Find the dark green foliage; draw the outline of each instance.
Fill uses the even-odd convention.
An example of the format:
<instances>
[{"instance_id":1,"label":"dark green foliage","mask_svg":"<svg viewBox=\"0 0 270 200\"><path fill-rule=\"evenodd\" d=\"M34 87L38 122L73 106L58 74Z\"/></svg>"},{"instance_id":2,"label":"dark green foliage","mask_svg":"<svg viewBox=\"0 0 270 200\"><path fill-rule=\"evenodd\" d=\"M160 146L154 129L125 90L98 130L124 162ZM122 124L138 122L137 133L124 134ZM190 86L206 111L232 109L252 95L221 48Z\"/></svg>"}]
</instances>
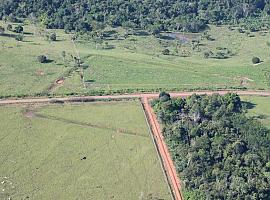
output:
<instances>
[{"instance_id":1,"label":"dark green foliage","mask_svg":"<svg viewBox=\"0 0 270 200\"><path fill-rule=\"evenodd\" d=\"M46 63L47 61L47 57L45 55L41 55L37 57L38 62L42 63Z\"/></svg>"},{"instance_id":2,"label":"dark green foliage","mask_svg":"<svg viewBox=\"0 0 270 200\"><path fill-rule=\"evenodd\" d=\"M23 41L23 37L24 38L22 34L17 35L15 36L15 40L19 41Z\"/></svg>"},{"instance_id":3,"label":"dark green foliage","mask_svg":"<svg viewBox=\"0 0 270 200\"><path fill-rule=\"evenodd\" d=\"M270 2L269 2L265 5L264 10L264 12L268 14L269 16L270 14Z\"/></svg>"},{"instance_id":4,"label":"dark green foliage","mask_svg":"<svg viewBox=\"0 0 270 200\"><path fill-rule=\"evenodd\" d=\"M186 199L218 199L222 200L229 199L258 199L265 200L270 199L270 190L269 186L270 182L270 165L269 161L270 157L270 131L264 127L257 121L246 116L245 107L237 94L227 94L223 96L216 94L211 96L201 95L193 95L184 100L180 98L163 101L159 98L152 103L159 119L163 123L164 129L163 133L177 169L180 174L184 187Z\"/></svg>"},{"instance_id":5,"label":"dark green foliage","mask_svg":"<svg viewBox=\"0 0 270 200\"><path fill-rule=\"evenodd\" d=\"M252 59L252 63L255 64L261 63L260 62L260 58L256 57L253 57Z\"/></svg>"},{"instance_id":6,"label":"dark green foliage","mask_svg":"<svg viewBox=\"0 0 270 200\"><path fill-rule=\"evenodd\" d=\"M163 55L169 55L170 53L169 49L164 49L162 52Z\"/></svg>"},{"instance_id":7,"label":"dark green foliage","mask_svg":"<svg viewBox=\"0 0 270 200\"><path fill-rule=\"evenodd\" d=\"M161 92L159 95L159 99L162 103L163 102L171 100L170 94L169 94L165 92Z\"/></svg>"},{"instance_id":8,"label":"dark green foliage","mask_svg":"<svg viewBox=\"0 0 270 200\"><path fill-rule=\"evenodd\" d=\"M1 26L0 27L0 35L3 34L4 34L5 30L5 28Z\"/></svg>"},{"instance_id":9,"label":"dark green foliage","mask_svg":"<svg viewBox=\"0 0 270 200\"><path fill-rule=\"evenodd\" d=\"M7 25L7 30L10 31L12 31L12 25L10 24Z\"/></svg>"},{"instance_id":10,"label":"dark green foliage","mask_svg":"<svg viewBox=\"0 0 270 200\"><path fill-rule=\"evenodd\" d=\"M49 40L52 41L56 41L57 38L56 33L51 33L49 36Z\"/></svg>"},{"instance_id":11,"label":"dark green foliage","mask_svg":"<svg viewBox=\"0 0 270 200\"><path fill-rule=\"evenodd\" d=\"M22 33L24 29L23 28L21 25L19 25L14 28L14 32L18 33Z\"/></svg>"},{"instance_id":12,"label":"dark green foliage","mask_svg":"<svg viewBox=\"0 0 270 200\"><path fill-rule=\"evenodd\" d=\"M0 19L4 18L13 21L17 21L15 17L19 18L23 18L31 16L42 17L44 24L49 28L63 28L67 31L75 30L79 32L91 31L96 24L105 24L113 26L122 26L130 28L148 29L152 34L157 34L161 31L168 30L172 30L196 32L205 29L208 23L217 24L230 24L237 23L241 20L245 21L250 18L259 20L264 15L269 15L270 11L269 0L254 0L248 1L238 0L234 1L230 0L223 1L201 0L161 0L163 1L151 0L146 1L138 0L119 0L115 1L101 0L100 1L94 0L41 0L37 1L29 0L1 0L0 9Z\"/></svg>"},{"instance_id":13,"label":"dark green foliage","mask_svg":"<svg viewBox=\"0 0 270 200\"><path fill-rule=\"evenodd\" d=\"M210 52L204 52L204 58L207 58L205 59L209 58L210 54Z\"/></svg>"},{"instance_id":14,"label":"dark green foliage","mask_svg":"<svg viewBox=\"0 0 270 200\"><path fill-rule=\"evenodd\" d=\"M204 52L204 58L208 58L221 59L226 59L234 55L231 50L230 50L227 48L217 47L217 51L214 53L211 51Z\"/></svg>"}]
</instances>

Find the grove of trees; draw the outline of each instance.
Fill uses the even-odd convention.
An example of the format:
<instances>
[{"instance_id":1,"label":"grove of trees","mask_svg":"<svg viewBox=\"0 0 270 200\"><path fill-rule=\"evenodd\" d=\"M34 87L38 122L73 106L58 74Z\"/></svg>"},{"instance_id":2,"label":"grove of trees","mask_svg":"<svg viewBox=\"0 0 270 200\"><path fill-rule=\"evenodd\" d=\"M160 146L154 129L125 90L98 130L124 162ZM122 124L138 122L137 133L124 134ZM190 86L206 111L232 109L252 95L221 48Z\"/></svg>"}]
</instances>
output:
<instances>
[{"instance_id":1,"label":"grove of trees","mask_svg":"<svg viewBox=\"0 0 270 200\"><path fill-rule=\"evenodd\" d=\"M270 130L266 128L258 121L254 118L246 116L246 111L250 104L243 103L237 94L227 94L223 96L216 94L211 96L201 95L193 95L185 99L180 98L176 99L171 99L169 94L163 92L158 99L153 101L152 104L156 112L159 119L163 125L163 133L184 187L185 195L186 199L197 200L205 199L210 200L225 200L229 199L250 200L270 200Z\"/></svg>"},{"instance_id":2,"label":"grove of trees","mask_svg":"<svg viewBox=\"0 0 270 200\"><path fill-rule=\"evenodd\" d=\"M75 30L78 31L90 31L101 24L116 26L121 26L144 29L148 30L154 34L166 30L180 30L184 31L197 32L205 28L207 24L232 24L247 21L247 26L252 26L251 29L257 29L258 21L260 25L265 24L269 26L270 4L269 0L222 0L217 1L209 0L164 0L160 1L154 0L62 0L41 0L37 1L29 0L1 0L0 9L0 19L15 21L20 18L26 18L37 19L43 23L48 28L63 28L67 31Z\"/></svg>"}]
</instances>

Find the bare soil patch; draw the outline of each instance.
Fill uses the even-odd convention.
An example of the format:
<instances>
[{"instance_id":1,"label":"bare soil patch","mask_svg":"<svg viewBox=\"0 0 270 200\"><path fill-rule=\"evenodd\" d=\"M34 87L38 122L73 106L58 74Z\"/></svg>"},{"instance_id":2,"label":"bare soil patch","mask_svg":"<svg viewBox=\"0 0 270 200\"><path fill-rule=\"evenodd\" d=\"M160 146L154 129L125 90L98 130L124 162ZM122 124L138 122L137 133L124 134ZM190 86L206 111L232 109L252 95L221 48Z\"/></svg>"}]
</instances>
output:
<instances>
[{"instance_id":1,"label":"bare soil patch","mask_svg":"<svg viewBox=\"0 0 270 200\"><path fill-rule=\"evenodd\" d=\"M39 69L39 70L36 71L36 75L39 76L44 76L45 74L45 72L44 71Z\"/></svg>"},{"instance_id":2,"label":"bare soil patch","mask_svg":"<svg viewBox=\"0 0 270 200\"><path fill-rule=\"evenodd\" d=\"M27 118L31 118L35 117L35 115L33 111L31 110L27 110L22 114Z\"/></svg>"},{"instance_id":3,"label":"bare soil patch","mask_svg":"<svg viewBox=\"0 0 270 200\"><path fill-rule=\"evenodd\" d=\"M64 83L64 79L63 78L58 80L57 79L56 84L58 84L59 85Z\"/></svg>"}]
</instances>

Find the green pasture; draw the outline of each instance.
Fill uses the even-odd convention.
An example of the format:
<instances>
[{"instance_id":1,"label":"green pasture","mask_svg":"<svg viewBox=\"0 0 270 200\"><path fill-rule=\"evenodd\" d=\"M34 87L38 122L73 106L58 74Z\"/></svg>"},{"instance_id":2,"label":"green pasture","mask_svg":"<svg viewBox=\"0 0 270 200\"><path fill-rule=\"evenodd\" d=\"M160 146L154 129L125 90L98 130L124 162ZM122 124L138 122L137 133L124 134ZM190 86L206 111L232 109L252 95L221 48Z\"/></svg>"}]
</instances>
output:
<instances>
[{"instance_id":1,"label":"green pasture","mask_svg":"<svg viewBox=\"0 0 270 200\"><path fill-rule=\"evenodd\" d=\"M7 31L5 36L0 36L0 42L5 42L4 47L0 46L0 96L15 96L44 94L49 93L53 95L88 94L97 94L146 91L208 89L261 89L268 90L270 86L270 48L267 44L270 40L270 31L262 31L248 34L239 32L236 27L231 30L226 26L215 27L211 25L207 33L211 36L212 40L205 39L204 33L194 34L187 34L179 33L180 36L186 38L186 42L166 37L157 38L151 35L139 34L124 36L126 30L122 28L105 28L118 33L118 37L105 38L101 44L96 43L90 38L81 37L76 40L74 46L71 40L71 34L67 34L60 30L46 30L56 32L58 37L56 42L47 42L44 37L36 33L39 27L28 24L25 28L25 42L19 42L7 35L12 33ZM79 72L75 71L65 78L64 83L57 86L48 92L46 88L66 71L73 67L70 61L65 67L61 51L66 51L68 60L72 60L71 56L77 56L77 52L87 66L84 70L84 85L81 79ZM211 51L215 53L221 48L227 48L232 54L228 59L204 58L204 53ZM41 64L36 61L36 56L44 54L54 61L46 64ZM251 61L253 56L258 56L263 62L258 65L253 65ZM199 41L199 45L193 50L192 40ZM170 49L170 55L161 54L164 49ZM8 26L1 21L2 26Z\"/></svg>"},{"instance_id":2,"label":"green pasture","mask_svg":"<svg viewBox=\"0 0 270 200\"><path fill-rule=\"evenodd\" d=\"M17 34L6 30L4 35L0 35L0 95L3 96L25 96L23 95L32 96L46 92L46 88L58 78L69 67L65 67L61 53L63 51L71 54L75 54L73 51L73 44L71 43L70 36L62 34L59 38L57 42L52 42L46 41L44 36L38 34L39 28L28 25L29 26L24 26L24 40L21 42L14 39ZM37 61L37 55L46 55L51 61L50 63L42 64ZM0 26L6 27L8 25L0 21ZM17 24L12 24L14 28ZM59 31L60 34L63 31Z\"/></svg>"},{"instance_id":3,"label":"green pasture","mask_svg":"<svg viewBox=\"0 0 270 200\"><path fill-rule=\"evenodd\" d=\"M110 40L106 41L114 49L103 49L104 43L97 48L92 41L78 40L77 47L83 59L90 66L84 72L86 83L86 88L78 88L79 82L76 74L65 82L64 87L60 88L57 92L64 93L68 91L77 92L84 92L104 90L108 92L113 91L123 91L132 90L147 91L163 89L171 90L198 89L241 88L239 89L269 89L270 83L270 47L266 44L270 39L270 33L266 32L261 32L253 33L255 37L250 37L235 30L229 30L228 27L212 27L208 32L215 41L209 41L205 39L200 40L200 48L193 51L190 46L191 44L182 44L178 49L178 54L173 52L176 47L177 41L173 40L158 39L152 36L130 36L124 40ZM214 52L219 48L226 48L232 51L233 56L226 59L215 59L211 58L205 59L203 53L210 50ZM259 56L263 62L258 65L253 65L251 61L253 56ZM162 55L162 50L166 48L170 49L172 55ZM182 51L190 52L190 57L185 57L181 56ZM196 34L195 38L201 38L203 34Z\"/></svg>"},{"instance_id":4,"label":"green pasture","mask_svg":"<svg viewBox=\"0 0 270 200\"><path fill-rule=\"evenodd\" d=\"M260 121L266 126L270 128L270 97L266 97L250 96L243 96L241 99L246 102L248 102L250 106L248 110L248 114L255 117Z\"/></svg>"},{"instance_id":5,"label":"green pasture","mask_svg":"<svg viewBox=\"0 0 270 200\"><path fill-rule=\"evenodd\" d=\"M0 107L0 144L1 148L0 161L0 199L89 199L124 199L171 199L171 195L156 151L154 147L139 101L127 102L94 103L39 106L28 107L24 106L12 106Z\"/></svg>"}]
</instances>

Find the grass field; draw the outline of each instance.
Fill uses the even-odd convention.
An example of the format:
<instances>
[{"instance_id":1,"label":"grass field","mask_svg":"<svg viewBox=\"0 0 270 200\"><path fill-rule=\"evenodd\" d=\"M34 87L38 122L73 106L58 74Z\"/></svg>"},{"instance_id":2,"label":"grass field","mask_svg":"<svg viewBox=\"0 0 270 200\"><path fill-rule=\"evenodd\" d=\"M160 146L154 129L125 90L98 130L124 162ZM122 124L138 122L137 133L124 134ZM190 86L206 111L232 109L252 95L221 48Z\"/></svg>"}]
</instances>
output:
<instances>
[{"instance_id":1,"label":"grass field","mask_svg":"<svg viewBox=\"0 0 270 200\"><path fill-rule=\"evenodd\" d=\"M270 56L269 58L270 47L265 43L270 40L270 34L266 33L263 37L260 33L255 33L255 37L248 37L247 35L238 33L237 30L231 31L226 27L211 27L209 33L216 41L201 40L200 51L192 51L189 43L177 48L180 53L182 50L191 51L191 57L184 57L172 55L165 56L160 53L167 46L172 52L176 45L176 40L168 40L158 39L152 36L131 36L125 40L109 40L108 43L116 48L110 50L102 49L96 49L93 42L78 41L77 46L83 58L91 67L85 70L86 80L89 82L85 91L102 90L108 91L113 90L126 90L130 89L147 90L155 90L161 88L169 90L198 89L235 88L262 89L269 89ZM203 52L210 50L215 51L219 47L225 47L231 50L235 55L227 59L204 59ZM76 76L71 79L66 81L66 85L57 92L75 91L78 89L72 85L77 83ZM255 67L251 62L252 56L258 56L265 62Z\"/></svg>"},{"instance_id":2,"label":"grass field","mask_svg":"<svg viewBox=\"0 0 270 200\"><path fill-rule=\"evenodd\" d=\"M0 107L0 144L1 148L0 161L0 199L38 199L123 199L171 199L170 192L161 167L160 162L150 136L144 117L143 111L137 101L128 102L93 103L66 105L55 105L36 107Z\"/></svg>"},{"instance_id":3,"label":"grass field","mask_svg":"<svg viewBox=\"0 0 270 200\"><path fill-rule=\"evenodd\" d=\"M265 97L247 96L243 96L242 99L243 100L252 104L251 109L248 110L248 114L251 116L254 116L258 118L263 124L269 128L270 128L270 97Z\"/></svg>"},{"instance_id":4,"label":"grass field","mask_svg":"<svg viewBox=\"0 0 270 200\"><path fill-rule=\"evenodd\" d=\"M65 67L61 52L66 50L69 60L71 55L76 56L78 52L83 61L90 66L84 72L86 88L83 83L78 72L73 72L66 78L64 83L59 85L49 93L59 95L74 94L88 94L124 92L172 90L209 89L243 88L252 89L270 89L270 48L267 44L270 40L270 33L266 31L253 33L251 37L234 30L229 30L227 26L217 27L211 26L208 33L214 40L210 41L204 38L202 34L185 34L183 37L199 40L199 46L193 50L191 39L181 43L177 40L168 38L158 38L148 35L129 35L125 40L122 36L126 30L120 28L116 29L120 36L117 40L112 38L104 40L103 44L96 45L93 40L77 39L75 48L68 34L61 30L54 30L58 36L58 41L50 43L36 33L38 28L28 25L25 29L25 42L19 42L7 35L15 33L6 31L6 36L0 36L0 44L4 42L4 46L0 46L0 68L1 72L0 79L0 96L7 96L32 95L46 91L47 87L72 66ZM204 52L210 51L216 52L221 48L228 48L234 55L226 59L204 58ZM42 54L48 55L52 62L45 64L40 64L36 61L36 57ZM252 56L259 56L263 62L256 66L251 63ZM162 51L167 48L171 51L170 55L162 55ZM183 57L186 53L190 56ZM5 27L4 23L0 22Z\"/></svg>"},{"instance_id":5,"label":"grass field","mask_svg":"<svg viewBox=\"0 0 270 200\"><path fill-rule=\"evenodd\" d=\"M67 68L64 67L63 60L60 53L65 50L68 53L73 53L73 46L68 35L62 34L58 41L51 43L45 40L43 36L42 36L33 33L38 32L38 30L32 26L24 26L25 33L23 42L16 41L14 38L16 34L7 30L4 35L0 36L0 96L19 96L28 95L32 96L38 94L43 93L50 84L54 82ZM44 64L39 63L36 57L40 55L46 55L52 62ZM2 22L0 21L0 26L7 26ZM12 24L14 28L16 25Z\"/></svg>"}]
</instances>

